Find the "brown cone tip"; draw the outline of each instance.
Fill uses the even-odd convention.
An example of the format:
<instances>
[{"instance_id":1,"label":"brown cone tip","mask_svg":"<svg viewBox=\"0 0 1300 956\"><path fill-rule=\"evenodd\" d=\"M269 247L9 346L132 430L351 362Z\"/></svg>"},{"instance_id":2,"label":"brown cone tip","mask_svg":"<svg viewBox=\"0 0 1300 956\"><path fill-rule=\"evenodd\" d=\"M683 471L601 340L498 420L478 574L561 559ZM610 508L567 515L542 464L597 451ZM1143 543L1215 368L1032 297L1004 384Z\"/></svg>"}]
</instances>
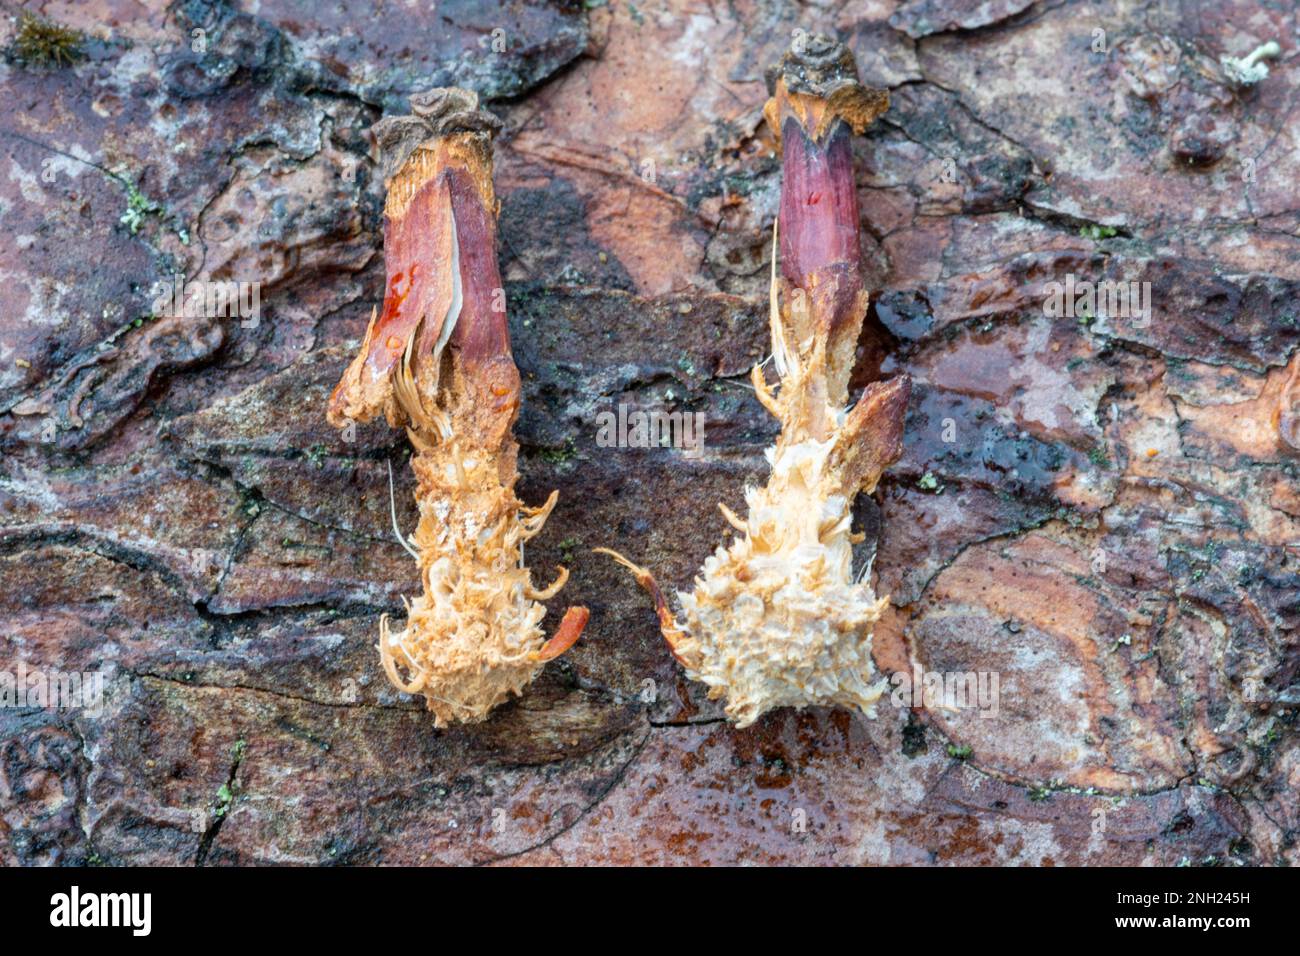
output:
<instances>
[{"instance_id":1,"label":"brown cone tip","mask_svg":"<svg viewBox=\"0 0 1300 956\"><path fill-rule=\"evenodd\" d=\"M887 111L890 102L887 91L865 87L859 82L855 58L845 45L828 36L797 31L789 51L766 74L767 85L772 98L764 112L777 137L782 136L785 115L796 115L812 140L819 141L834 127L836 119L841 120L860 135L872 121Z\"/></svg>"}]
</instances>

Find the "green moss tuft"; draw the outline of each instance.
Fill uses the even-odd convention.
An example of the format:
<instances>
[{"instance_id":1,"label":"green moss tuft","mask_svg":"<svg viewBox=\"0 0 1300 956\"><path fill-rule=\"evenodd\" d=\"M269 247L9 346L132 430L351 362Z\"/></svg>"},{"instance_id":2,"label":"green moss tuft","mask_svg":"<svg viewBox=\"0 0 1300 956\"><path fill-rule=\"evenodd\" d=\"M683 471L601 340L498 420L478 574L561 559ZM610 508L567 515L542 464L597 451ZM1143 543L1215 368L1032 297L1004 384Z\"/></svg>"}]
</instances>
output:
<instances>
[{"instance_id":1,"label":"green moss tuft","mask_svg":"<svg viewBox=\"0 0 1300 956\"><path fill-rule=\"evenodd\" d=\"M14 58L28 65L57 68L67 66L84 57L83 45L85 38L81 32L49 20L26 13L20 17L17 33L10 50Z\"/></svg>"},{"instance_id":2,"label":"green moss tuft","mask_svg":"<svg viewBox=\"0 0 1300 956\"><path fill-rule=\"evenodd\" d=\"M1099 241L1103 239L1115 237L1118 233L1116 228L1109 226L1094 224L1087 224L1080 228L1079 233L1081 237L1090 239L1094 241Z\"/></svg>"}]
</instances>

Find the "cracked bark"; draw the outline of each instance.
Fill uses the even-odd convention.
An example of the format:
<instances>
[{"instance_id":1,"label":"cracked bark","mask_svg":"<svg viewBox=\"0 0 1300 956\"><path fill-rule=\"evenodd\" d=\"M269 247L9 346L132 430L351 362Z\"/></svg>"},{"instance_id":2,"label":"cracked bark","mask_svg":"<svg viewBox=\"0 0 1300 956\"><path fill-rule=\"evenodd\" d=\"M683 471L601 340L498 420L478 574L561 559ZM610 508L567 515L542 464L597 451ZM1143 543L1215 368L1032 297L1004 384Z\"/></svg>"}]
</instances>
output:
<instances>
[{"instance_id":1,"label":"cracked bark","mask_svg":"<svg viewBox=\"0 0 1300 956\"><path fill-rule=\"evenodd\" d=\"M530 6L517 25L529 57L490 59L441 28L407 71L384 62L385 12L341 49L328 10L294 26L220 7L209 58L190 54L182 24L128 26L150 63L107 47L102 62L47 74L11 68L4 85L29 114L0 122L11 172L0 186L10 232L0 336L0 637L5 659L108 674L104 714L0 709L0 859L7 863L539 862L1296 863L1300 491L1288 384L1300 371L1294 136L1295 71L1283 60L1255 90L1219 94L1217 56L1294 33L1294 13L1257 4L1177 22L1161 10L927 1L866 10L769 7L637 21L621 6L591 12L609 26L601 57L586 57L587 16ZM853 387L905 371L917 382L899 463L855 514L874 541L876 590L901 606L876 632L877 667L1002 672L1002 717L888 707L871 723L828 712L778 712L737 733L681 678L635 588L585 551L603 543L640 555L667 588L684 586L725 527L711 508L761 477L772 428L739 377L765 356L767 245L778 192L771 140L755 120L766 96L760 75L799 27L844 36L872 86L889 86L897 104L854 150L872 309ZM574 566L566 597L593 606L589 637L517 702L479 728L438 732L373 669L374 626L420 586L389 529L386 463L401 445L378 427L341 441L321 418L324 401L382 291L378 178L361 131L450 64L506 118L495 185L502 202L500 255L524 392L518 431L523 499L561 487L561 503L528 563ZM264 281L260 325L142 323L152 283L181 265L186 273ZM1041 283L1065 275L1153 283L1147 327L1044 316ZM705 414L705 453L595 447L595 416L620 404ZM1224 130L1222 159L1201 168L1175 162L1182 128L1199 115ZM247 741L228 815L195 830L193 811L210 811L238 739ZM128 182L154 204L134 235L122 222ZM396 460L399 524L414 525L410 482ZM67 13L83 30L111 20L92 2ZM1106 20L1108 53L1090 53L1094 14ZM183 118L194 101L208 112L202 140ZM159 90L152 102L119 94L141 78ZM1093 839L1096 808L1106 809L1114 839ZM33 398L50 405L49 416L11 414ZM808 813L808 834L789 832L795 809ZM1178 57L1152 61L1167 36Z\"/></svg>"}]
</instances>

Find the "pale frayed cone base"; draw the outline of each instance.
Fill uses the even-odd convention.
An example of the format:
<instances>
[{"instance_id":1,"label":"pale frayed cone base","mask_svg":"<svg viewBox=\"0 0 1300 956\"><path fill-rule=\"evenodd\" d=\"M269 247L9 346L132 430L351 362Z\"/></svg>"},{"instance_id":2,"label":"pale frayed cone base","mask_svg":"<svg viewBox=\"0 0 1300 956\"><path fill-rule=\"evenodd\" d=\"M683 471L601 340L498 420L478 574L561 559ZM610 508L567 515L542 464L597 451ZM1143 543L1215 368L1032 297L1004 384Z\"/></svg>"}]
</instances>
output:
<instances>
[{"instance_id":1,"label":"pale frayed cone base","mask_svg":"<svg viewBox=\"0 0 1300 956\"><path fill-rule=\"evenodd\" d=\"M564 576L544 593L535 590L521 557L521 544L539 532L556 501L556 493L542 508L528 509L498 479L497 461L459 460L455 446L441 445L418 454L412 465L421 486L421 518L414 536L424 591L409 604L405 629L394 631L383 618L379 648L384 670L397 689L424 697L438 727L482 721L494 707L524 690L545 664L538 656L545 642L540 623L546 610L534 599L548 599L564 582Z\"/></svg>"},{"instance_id":2,"label":"pale frayed cone base","mask_svg":"<svg viewBox=\"0 0 1300 956\"><path fill-rule=\"evenodd\" d=\"M766 487L746 489L747 520L721 507L739 537L707 558L692 591L677 594L682 613L674 620L651 574L614 552L608 552L628 568L655 599L662 632L691 679L707 684L710 699L726 699L725 714L742 728L770 710L781 707L842 706L874 715L873 706L888 686L877 674L871 655L871 631L888 606L888 597L877 598L864 571L855 579L852 567L852 503L858 493L872 493L882 471L900 455L903 415L911 386L907 377L870 386L855 407L845 407L857 333L867 309L866 292L854 292L856 320L833 338L818 334L808 295L792 297L782 310L776 273L776 235L774 230L771 323L774 362L780 379L779 395L772 395L758 366L750 376L760 401L781 423L781 435L766 455L772 470Z\"/></svg>"},{"instance_id":3,"label":"pale frayed cone base","mask_svg":"<svg viewBox=\"0 0 1300 956\"><path fill-rule=\"evenodd\" d=\"M682 634L674 649L691 679L707 684L710 698L726 698L725 714L743 728L767 711L784 706L842 706L872 713L872 706L888 686L877 679L871 656L871 630L888 604L888 597L877 599L869 583L853 581L850 530L851 502L842 495L824 493L829 454L834 443L806 441L782 450L772 449L773 474L766 488L747 490L748 529L728 547L720 547L705 562L693 592L677 594L683 614L678 624Z\"/></svg>"},{"instance_id":4,"label":"pale frayed cone base","mask_svg":"<svg viewBox=\"0 0 1300 956\"><path fill-rule=\"evenodd\" d=\"M705 562L692 592L677 592L682 614L673 619L651 574L616 552L601 548L629 569L656 600L661 630L688 677L707 685L709 699L726 699L725 714L740 728L749 726L766 712L781 707L842 706L874 716L874 704L888 687L877 675L871 655L872 629L890 603L888 597L877 598L864 572L855 580L852 571L851 499L841 492L845 478L836 453L847 438L837 429L827 441L806 440L768 450L773 473L766 487L746 489L749 518L743 522L722 505L724 514L740 534L729 547L719 547Z\"/></svg>"}]
</instances>

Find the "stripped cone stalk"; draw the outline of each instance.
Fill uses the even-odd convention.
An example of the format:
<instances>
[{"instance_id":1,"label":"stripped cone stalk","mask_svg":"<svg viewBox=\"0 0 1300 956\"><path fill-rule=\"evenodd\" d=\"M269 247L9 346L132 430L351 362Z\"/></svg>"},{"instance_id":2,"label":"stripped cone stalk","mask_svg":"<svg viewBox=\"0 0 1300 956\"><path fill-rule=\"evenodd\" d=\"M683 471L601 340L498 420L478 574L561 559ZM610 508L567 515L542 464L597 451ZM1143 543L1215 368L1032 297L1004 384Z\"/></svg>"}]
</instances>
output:
<instances>
[{"instance_id":1,"label":"stripped cone stalk","mask_svg":"<svg viewBox=\"0 0 1300 956\"><path fill-rule=\"evenodd\" d=\"M399 690L424 696L438 726L482 720L493 707L525 689L546 662L574 644L589 618L586 608L570 608L549 643L539 626L546 610L537 602L555 596L567 579L566 568L549 588L536 589L522 559L524 542L538 534L558 499L555 491L542 507L525 507L515 495L518 447L512 434L520 403L520 376L512 356L496 252L496 202L492 180L492 138L500 121L478 107L477 94L450 87L411 96L412 115L385 119L375 125L386 188L384 239L387 281L382 311L372 315L362 346L331 397L327 418L336 426L368 421L382 412L392 427L405 427L414 451L410 464L417 479L418 526L407 546L419 564L424 593L407 603L406 627L398 631L381 618L379 652L386 675Z\"/></svg>"},{"instance_id":2,"label":"stripped cone stalk","mask_svg":"<svg viewBox=\"0 0 1300 956\"><path fill-rule=\"evenodd\" d=\"M849 405L848 385L869 300L860 272L859 220L850 139L888 108L887 94L860 85L852 55L839 42L802 34L768 78L771 95L764 114L778 141L784 177L774 246L770 301L770 329L777 388L769 388L761 365L752 369L752 383L761 402L782 424L779 438L766 454L772 470L766 486L746 488L746 518L719 506L736 533L729 546L721 546L705 562L691 592L679 592L680 614L674 617L651 573L613 552L653 597L663 634L690 677L708 685L708 697L726 700L725 713L743 727L774 707L834 705L869 711L885 689L871 659L871 632L889 601L876 596L865 574L853 572L852 505L859 492L872 493L883 471L901 455L904 416L911 388L907 375L869 385L855 404Z\"/></svg>"}]
</instances>

